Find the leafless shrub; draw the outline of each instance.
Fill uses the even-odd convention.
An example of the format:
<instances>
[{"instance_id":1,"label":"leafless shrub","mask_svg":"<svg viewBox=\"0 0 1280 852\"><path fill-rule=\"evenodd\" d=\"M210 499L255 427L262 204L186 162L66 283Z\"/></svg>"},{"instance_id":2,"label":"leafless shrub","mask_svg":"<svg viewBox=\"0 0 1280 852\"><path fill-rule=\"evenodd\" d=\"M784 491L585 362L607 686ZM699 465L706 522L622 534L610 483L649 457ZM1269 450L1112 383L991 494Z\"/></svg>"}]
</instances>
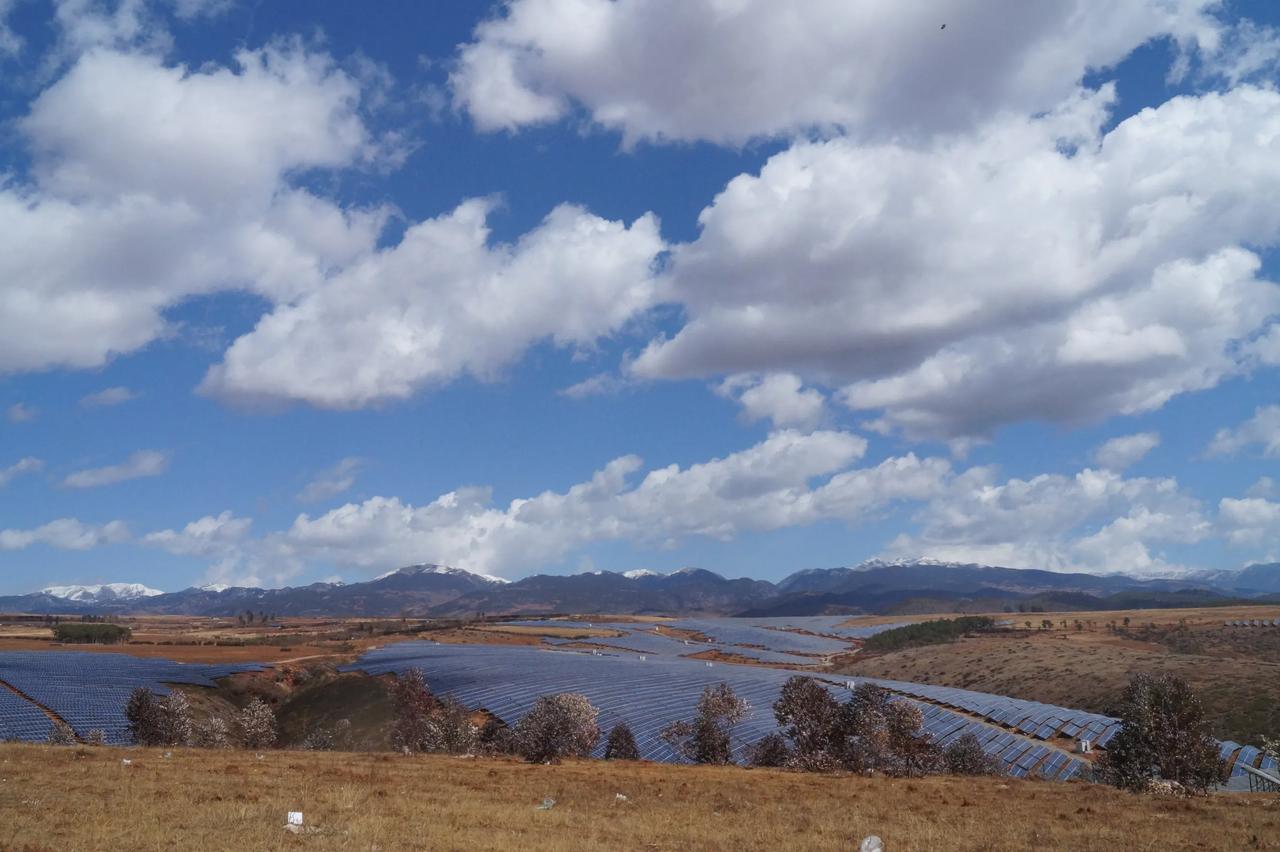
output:
<instances>
[{"instance_id":1,"label":"leafless shrub","mask_svg":"<svg viewBox=\"0 0 1280 852\"><path fill-rule=\"evenodd\" d=\"M193 745L200 748L223 749L232 747L233 739L230 727L224 718L214 715L206 718L195 723L193 727L192 740Z\"/></svg>"},{"instance_id":2,"label":"leafless shrub","mask_svg":"<svg viewBox=\"0 0 1280 852\"><path fill-rule=\"evenodd\" d=\"M986 753L977 737L969 732L957 738L943 750L943 758L946 772L956 775L976 776L981 775L997 775L1004 774L1005 770L1000 760L993 755Z\"/></svg>"},{"instance_id":3,"label":"leafless shrub","mask_svg":"<svg viewBox=\"0 0 1280 852\"><path fill-rule=\"evenodd\" d=\"M426 750L425 746L431 737L428 723L434 700L428 689L424 674L419 668L410 668L396 678L389 689L393 704L395 716L391 742L396 750L414 753Z\"/></svg>"},{"instance_id":4,"label":"leafless shrub","mask_svg":"<svg viewBox=\"0 0 1280 852\"><path fill-rule=\"evenodd\" d=\"M76 745L78 741L75 733L71 726L61 720L55 720L50 731L47 741L49 745L57 745L61 746L72 745Z\"/></svg>"},{"instance_id":5,"label":"leafless shrub","mask_svg":"<svg viewBox=\"0 0 1280 852\"><path fill-rule=\"evenodd\" d=\"M780 734L775 732L766 735L749 747L747 756L749 765L756 767L784 767L792 764L793 755L787 744L787 740Z\"/></svg>"}]
</instances>

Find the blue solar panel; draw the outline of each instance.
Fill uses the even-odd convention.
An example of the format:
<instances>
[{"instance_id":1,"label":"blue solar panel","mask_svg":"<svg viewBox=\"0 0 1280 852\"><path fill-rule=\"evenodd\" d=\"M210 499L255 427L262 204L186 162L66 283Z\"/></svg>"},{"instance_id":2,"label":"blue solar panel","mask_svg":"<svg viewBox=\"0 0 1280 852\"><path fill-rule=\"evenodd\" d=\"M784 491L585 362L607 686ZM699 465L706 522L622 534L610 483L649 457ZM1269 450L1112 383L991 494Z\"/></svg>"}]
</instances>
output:
<instances>
[{"instance_id":1,"label":"blue solar panel","mask_svg":"<svg viewBox=\"0 0 1280 852\"><path fill-rule=\"evenodd\" d=\"M1233 765L1231 777L1236 777L1244 775L1244 766L1248 766L1252 767L1260 753L1258 748L1251 746L1244 746L1236 756Z\"/></svg>"},{"instance_id":2,"label":"blue solar panel","mask_svg":"<svg viewBox=\"0 0 1280 852\"><path fill-rule=\"evenodd\" d=\"M131 657L123 654L80 652L0 652L0 678L36 701L54 711L82 737L96 729L102 730L109 744L128 743L127 723L123 711L129 695L135 687L144 686L162 694L168 692L167 683L213 686L214 680L238 671L257 670L259 666L185 664L167 660ZM23 740L47 738L47 729L44 736L22 736Z\"/></svg>"}]
</instances>

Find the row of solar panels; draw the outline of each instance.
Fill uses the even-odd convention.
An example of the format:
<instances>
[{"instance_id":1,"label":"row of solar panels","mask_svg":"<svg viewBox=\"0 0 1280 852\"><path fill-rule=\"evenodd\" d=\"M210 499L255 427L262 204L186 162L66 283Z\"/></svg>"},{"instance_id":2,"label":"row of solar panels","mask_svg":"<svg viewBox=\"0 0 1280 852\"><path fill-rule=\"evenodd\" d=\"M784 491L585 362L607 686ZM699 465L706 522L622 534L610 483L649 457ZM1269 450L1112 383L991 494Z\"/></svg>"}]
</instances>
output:
<instances>
[{"instance_id":1,"label":"row of solar panels","mask_svg":"<svg viewBox=\"0 0 1280 852\"><path fill-rule=\"evenodd\" d=\"M1280 619L1269 620L1261 619L1254 619L1252 620L1241 620L1229 621L1224 624L1229 627L1280 627Z\"/></svg>"},{"instance_id":2,"label":"row of solar panels","mask_svg":"<svg viewBox=\"0 0 1280 852\"><path fill-rule=\"evenodd\" d=\"M1230 740L1221 742L1220 747L1220 757L1232 766L1231 777L1235 778L1245 775L1244 765L1274 773L1280 769L1280 763L1273 757L1263 753L1254 746L1243 746Z\"/></svg>"},{"instance_id":3,"label":"row of solar panels","mask_svg":"<svg viewBox=\"0 0 1280 852\"><path fill-rule=\"evenodd\" d=\"M260 670L262 666L186 664L162 659L132 657L121 654L77 652L0 652L0 679L56 713L82 737L95 730L101 730L109 744L126 744L129 740L124 708L133 689L142 685L160 694L168 693L167 682L212 687L216 679L241 671ZM48 719L38 707L2 688L1 692L29 707L24 718L30 718L32 710L49 724ZM37 731L14 737L26 740L46 740L50 728ZM4 704L0 702L0 740L9 729L4 720Z\"/></svg>"},{"instance_id":4,"label":"row of solar panels","mask_svg":"<svg viewBox=\"0 0 1280 852\"><path fill-rule=\"evenodd\" d=\"M586 643L631 651L642 654L677 655L689 655L711 650L734 654L751 660L788 665L803 666L818 662L817 658L767 649L728 644L724 642L698 642L683 639L664 629L665 624L654 624L623 622L588 622L557 619L553 621L541 621L531 620L503 622L514 626L597 629L616 630L624 635L618 636L592 637L579 639L571 638L545 637L543 641L552 645L567 645L577 643ZM751 635L762 641L771 640L781 631L761 629L761 633ZM784 637L775 641L788 642Z\"/></svg>"},{"instance_id":5,"label":"row of solar panels","mask_svg":"<svg viewBox=\"0 0 1280 852\"><path fill-rule=\"evenodd\" d=\"M419 667L426 673L431 688L473 707L484 707L509 723L519 719L540 695L567 691L583 693L601 710L601 724L606 730L624 719L634 731L643 758L673 762L681 760L658 735L670 721L691 717L702 686L726 681L754 707L738 730L735 751L741 759L744 747L778 728L771 709L785 681L795 672L728 665L709 665L678 657L631 658L521 648L403 643L372 651L347 669L379 674ZM1053 778L1076 777L1086 764L1052 749L1036 745L1032 740L935 705L904 697L920 708L925 717L924 732L944 747L966 732L974 732L987 750L1000 756L1011 774L1025 775L1031 772ZM845 685L840 679L822 679L835 691ZM1029 756L1033 748L1042 748L1033 761Z\"/></svg>"},{"instance_id":6,"label":"row of solar panels","mask_svg":"<svg viewBox=\"0 0 1280 852\"><path fill-rule=\"evenodd\" d=\"M981 717L989 722L1013 728L1030 737L1046 741L1059 736L1090 740L1095 745L1104 747L1120 729L1119 720L1099 714L1065 708L1054 705L956 688L881 679L867 679L896 692L957 708Z\"/></svg>"}]
</instances>

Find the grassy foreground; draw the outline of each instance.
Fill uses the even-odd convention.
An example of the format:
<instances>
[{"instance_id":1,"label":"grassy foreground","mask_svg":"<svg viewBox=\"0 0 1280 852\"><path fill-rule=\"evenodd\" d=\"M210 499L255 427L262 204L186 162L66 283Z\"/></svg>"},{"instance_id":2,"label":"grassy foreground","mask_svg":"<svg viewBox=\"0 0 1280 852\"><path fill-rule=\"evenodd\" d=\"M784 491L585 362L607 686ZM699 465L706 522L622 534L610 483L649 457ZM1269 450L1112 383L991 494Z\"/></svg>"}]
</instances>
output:
<instances>
[{"instance_id":1,"label":"grassy foreground","mask_svg":"<svg viewBox=\"0 0 1280 852\"><path fill-rule=\"evenodd\" d=\"M915 780L805 775L766 770L583 762L538 767L505 760L339 753L267 752L260 761L252 752L130 750L0 745L0 850L233 849L399 850L403 849L672 850L851 850L868 834L879 834L889 850L1158 849L1280 848L1280 798L1227 794L1189 801L1142 798L1094 785L937 778ZM299 836L283 830L288 810L303 810L309 831ZM534 809L547 796L557 801L551 810Z\"/></svg>"}]
</instances>

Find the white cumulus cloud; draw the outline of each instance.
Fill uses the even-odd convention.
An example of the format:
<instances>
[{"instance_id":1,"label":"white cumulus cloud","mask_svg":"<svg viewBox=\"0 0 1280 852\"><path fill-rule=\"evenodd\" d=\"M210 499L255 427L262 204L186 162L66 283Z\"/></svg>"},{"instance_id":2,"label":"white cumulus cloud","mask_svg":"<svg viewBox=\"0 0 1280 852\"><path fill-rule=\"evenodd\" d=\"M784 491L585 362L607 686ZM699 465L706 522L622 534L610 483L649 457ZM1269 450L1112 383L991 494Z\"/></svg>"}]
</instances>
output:
<instances>
[{"instance_id":1,"label":"white cumulus cloud","mask_svg":"<svg viewBox=\"0 0 1280 852\"><path fill-rule=\"evenodd\" d=\"M816 388L804 388L801 378L791 373L772 373L761 376L738 374L727 378L717 388L717 394L737 401L742 407L742 417L749 421L769 419L775 428L813 428L825 417L825 396Z\"/></svg>"},{"instance_id":2,"label":"white cumulus cloud","mask_svg":"<svg viewBox=\"0 0 1280 852\"><path fill-rule=\"evenodd\" d=\"M235 341L201 386L205 393L238 400L297 400L328 408L354 408L381 401L405 398L424 386L442 384L464 375L491 380L536 342L548 339L559 345L589 344L615 330L659 299L659 279L653 264L664 247L655 217L645 216L630 224L601 219L578 207L563 204L512 245L491 244L487 220L493 202L471 199L449 213L411 226L397 245L361 258L320 287L264 316L252 331Z\"/></svg>"},{"instance_id":3,"label":"white cumulus cloud","mask_svg":"<svg viewBox=\"0 0 1280 852\"><path fill-rule=\"evenodd\" d=\"M595 123L621 132L626 139L708 140L734 145L754 137L840 129L860 137L887 137L961 129L1004 112L1037 113L1062 100L1088 70L1111 67L1148 40L1170 37L1185 50L1218 48L1221 25L1207 14L1218 5L1214 0L1143 0L1121 3L1093 0L1029 3L1018 0L976 3L965 0L904 3L899 0L807 0L799 3L747 0L508 0L497 16L477 26L472 43L462 46L451 81L455 104L468 111L481 130L509 129L560 119L579 105Z\"/></svg>"},{"instance_id":4,"label":"white cumulus cloud","mask_svg":"<svg viewBox=\"0 0 1280 852\"><path fill-rule=\"evenodd\" d=\"M20 550L38 544L65 550L87 550L103 545L120 543L128 540L130 536L126 523L118 520L99 525L85 523L73 518L61 518L32 529L0 529L0 550Z\"/></svg>"},{"instance_id":5,"label":"white cumulus cloud","mask_svg":"<svg viewBox=\"0 0 1280 852\"><path fill-rule=\"evenodd\" d=\"M1219 429L1208 446L1208 453L1213 456L1234 455L1255 448L1265 458L1280 458L1280 404L1256 408L1254 415L1237 427Z\"/></svg>"},{"instance_id":6,"label":"white cumulus cloud","mask_svg":"<svg viewBox=\"0 0 1280 852\"><path fill-rule=\"evenodd\" d=\"M1114 471L1121 471L1138 462L1160 444L1160 435L1155 432L1142 432L1110 439L1095 450L1093 457L1096 463L1104 468Z\"/></svg>"},{"instance_id":7,"label":"white cumulus cloud","mask_svg":"<svg viewBox=\"0 0 1280 852\"><path fill-rule=\"evenodd\" d=\"M770 159L758 175L737 176L700 216L701 235L674 250L673 297L685 306L688 321L673 337L654 340L630 366L634 374L651 379L784 370L840 389L838 398L851 409L879 413L877 423L916 438L988 437L1002 424L1029 419L1072 423L1156 409L1174 395L1204 389L1256 365L1240 344L1265 331L1280 307L1280 287L1260 277L1261 259L1247 246L1272 245L1280 238L1280 216L1267 187L1280 191L1280 93L1257 87L1176 99L1100 131L1113 94L1109 88L1079 95L1039 118L1003 116L978 130L918 143L861 144L849 138L799 143Z\"/></svg>"}]
</instances>

